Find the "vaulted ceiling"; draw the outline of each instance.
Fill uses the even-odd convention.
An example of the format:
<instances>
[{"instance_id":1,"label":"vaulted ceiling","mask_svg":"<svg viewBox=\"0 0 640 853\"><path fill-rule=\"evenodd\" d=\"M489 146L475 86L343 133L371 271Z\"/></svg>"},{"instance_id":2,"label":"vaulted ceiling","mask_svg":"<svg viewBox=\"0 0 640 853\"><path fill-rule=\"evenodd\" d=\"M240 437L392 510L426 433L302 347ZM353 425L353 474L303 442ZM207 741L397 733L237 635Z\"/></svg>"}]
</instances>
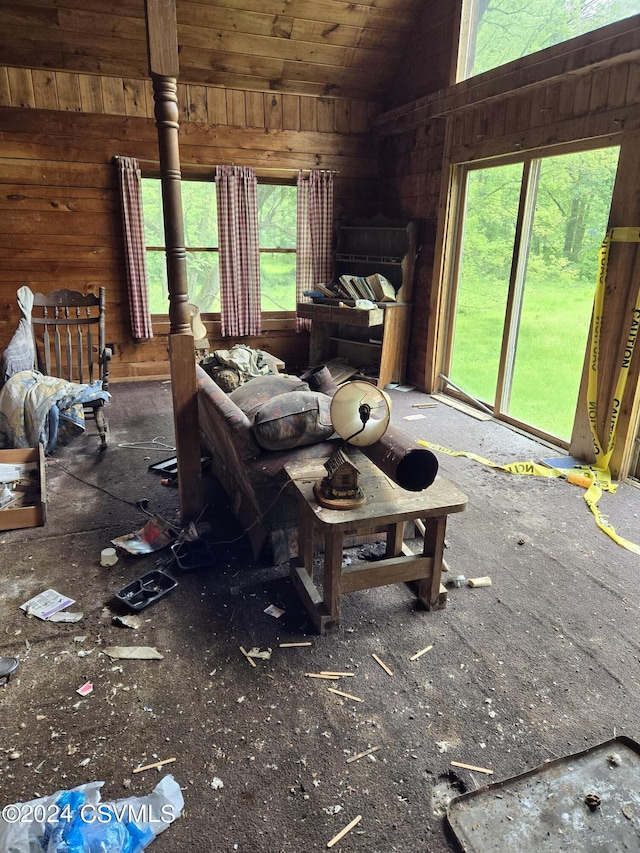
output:
<instances>
[{"instance_id":1,"label":"vaulted ceiling","mask_svg":"<svg viewBox=\"0 0 640 853\"><path fill-rule=\"evenodd\" d=\"M386 101L413 29L419 26L431 3L418 0L239 0L176 0L181 81L244 89ZM0 0L0 54L5 64L139 78L148 76L144 0Z\"/></svg>"}]
</instances>

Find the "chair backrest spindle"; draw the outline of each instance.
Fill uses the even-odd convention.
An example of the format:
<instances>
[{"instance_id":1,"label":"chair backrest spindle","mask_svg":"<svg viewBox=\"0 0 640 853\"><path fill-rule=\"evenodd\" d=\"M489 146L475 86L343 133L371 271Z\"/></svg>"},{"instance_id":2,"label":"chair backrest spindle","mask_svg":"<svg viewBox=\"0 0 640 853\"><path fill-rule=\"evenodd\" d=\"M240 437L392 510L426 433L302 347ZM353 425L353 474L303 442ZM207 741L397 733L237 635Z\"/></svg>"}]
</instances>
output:
<instances>
[{"instance_id":1,"label":"chair backrest spindle","mask_svg":"<svg viewBox=\"0 0 640 853\"><path fill-rule=\"evenodd\" d=\"M65 290L55 291L48 294L34 294L34 308L32 320L37 347L41 350L41 363L46 373L77 383L93 382L98 378L102 379L105 390L108 383L108 360L104 357L105 343L105 288L101 287L98 295Z\"/></svg>"}]
</instances>

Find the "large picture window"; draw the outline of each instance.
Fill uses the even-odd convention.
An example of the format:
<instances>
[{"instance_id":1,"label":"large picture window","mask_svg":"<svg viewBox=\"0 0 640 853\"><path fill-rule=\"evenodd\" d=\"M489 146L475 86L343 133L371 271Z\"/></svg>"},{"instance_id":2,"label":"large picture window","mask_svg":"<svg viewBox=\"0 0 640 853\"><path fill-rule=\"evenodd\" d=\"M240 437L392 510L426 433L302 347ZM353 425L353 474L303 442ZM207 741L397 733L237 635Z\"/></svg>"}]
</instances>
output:
<instances>
[{"instance_id":1,"label":"large picture window","mask_svg":"<svg viewBox=\"0 0 640 853\"><path fill-rule=\"evenodd\" d=\"M296 185L258 183L258 218L260 247L261 311L296 311ZM197 305L202 313L220 312L218 236L215 182L183 180L181 184L184 223L189 301ZM142 183L145 237L150 296L150 309L152 314L166 314L168 310L168 288L165 257L165 248L160 179L143 178Z\"/></svg>"},{"instance_id":2,"label":"large picture window","mask_svg":"<svg viewBox=\"0 0 640 853\"><path fill-rule=\"evenodd\" d=\"M497 416L540 435L567 444L572 432L586 350L598 265L598 248L606 231L619 150L611 147L485 166L464 167L459 203L461 211L451 305L447 364L448 378L466 394L489 406Z\"/></svg>"},{"instance_id":3,"label":"large picture window","mask_svg":"<svg viewBox=\"0 0 640 853\"><path fill-rule=\"evenodd\" d=\"M458 74L459 81L479 74L535 52L618 21L640 12L640 0L467 0L461 33L461 57Z\"/></svg>"}]
</instances>

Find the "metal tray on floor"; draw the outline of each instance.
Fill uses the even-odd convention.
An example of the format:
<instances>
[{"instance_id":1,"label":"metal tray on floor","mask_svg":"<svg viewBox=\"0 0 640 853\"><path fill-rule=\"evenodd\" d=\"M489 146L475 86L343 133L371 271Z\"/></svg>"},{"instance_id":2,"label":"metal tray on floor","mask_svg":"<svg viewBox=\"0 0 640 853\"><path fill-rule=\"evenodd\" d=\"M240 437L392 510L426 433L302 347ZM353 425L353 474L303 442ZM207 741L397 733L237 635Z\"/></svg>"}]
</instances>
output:
<instances>
[{"instance_id":1,"label":"metal tray on floor","mask_svg":"<svg viewBox=\"0 0 640 853\"><path fill-rule=\"evenodd\" d=\"M640 745L627 737L621 736L579 753L551 761L535 769L501 782L491 784L451 800L447 812L447 820L462 850L468 853L531 853L538 850L547 853L587 853L640 850ZM591 807L585 800L588 794L597 795L601 804Z\"/></svg>"},{"instance_id":2,"label":"metal tray on floor","mask_svg":"<svg viewBox=\"0 0 640 853\"><path fill-rule=\"evenodd\" d=\"M139 611L156 602L173 590L178 584L174 578L160 570L153 570L122 588L116 594L116 598L132 610Z\"/></svg>"}]
</instances>

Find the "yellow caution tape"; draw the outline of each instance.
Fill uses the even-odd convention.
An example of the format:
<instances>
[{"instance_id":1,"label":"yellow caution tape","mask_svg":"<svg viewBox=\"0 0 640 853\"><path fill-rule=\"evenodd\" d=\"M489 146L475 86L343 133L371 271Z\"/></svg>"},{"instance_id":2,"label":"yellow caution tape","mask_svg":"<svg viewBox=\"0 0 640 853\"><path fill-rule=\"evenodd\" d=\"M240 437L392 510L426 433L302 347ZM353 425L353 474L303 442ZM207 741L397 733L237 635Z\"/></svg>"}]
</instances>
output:
<instances>
[{"instance_id":1,"label":"yellow caution tape","mask_svg":"<svg viewBox=\"0 0 640 853\"><path fill-rule=\"evenodd\" d=\"M593 514L597 527L619 545L632 552L640 555L640 546L618 535L615 529L597 507L604 490L615 494L618 485L611 482L610 474L586 465L568 469L551 467L531 461L500 464L470 452L452 450L420 439L418 443L434 451L457 457L462 456L492 468L514 474L550 478L562 478L585 489L584 499Z\"/></svg>"},{"instance_id":2,"label":"yellow caution tape","mask_svg":"<svg viewBox=\"0 0 640 853\"><path fill-rule=\"evenodd\" d=\"M598 270L591 335L591 340L587 396L589 421L595 452L595 469L608 473L610 460L615 446L615 436L622 400L628 377L630 365L640 325L640 290L632 314L631 322L616 384L608 425L605 422L605 448L601 442L597 432L598 421L597 402L600 341L610 247L612 242L640 242L640 229L629 227L616 227L608 231L600 247L598 261Z\"/></svg>"},{"instance_id":3,"label":"yellow caution tape","mask_svg":"<svg viewBox=\"0 0 640 853\"><path fill-rule=\"evenodd\" d=\"M453 456L463 456L495 469L514 474L564 479L585 489L584 499L593 514L598 527L620 546L640 555L640 546L618 535L614 528L598 508L598 503L604 491L615 493L618 486L611 479L609 464L615 445L616 430L623 396L628 378L631 361L640 328L640 289L632 314L627 340L620 367L608 422L605 426L605 450L598 435L598 421L597 402L600 341L610 247L612 242L640 242L640 227L616 227L608 231L599 249L598 270L591 334L587 396L589 422L594 446L595 464L579 466L569 469L558 469L530 461L499 464L469 452L455 451L421 440L420 444L430 449Z\"/></svg>"}]
</instances>

